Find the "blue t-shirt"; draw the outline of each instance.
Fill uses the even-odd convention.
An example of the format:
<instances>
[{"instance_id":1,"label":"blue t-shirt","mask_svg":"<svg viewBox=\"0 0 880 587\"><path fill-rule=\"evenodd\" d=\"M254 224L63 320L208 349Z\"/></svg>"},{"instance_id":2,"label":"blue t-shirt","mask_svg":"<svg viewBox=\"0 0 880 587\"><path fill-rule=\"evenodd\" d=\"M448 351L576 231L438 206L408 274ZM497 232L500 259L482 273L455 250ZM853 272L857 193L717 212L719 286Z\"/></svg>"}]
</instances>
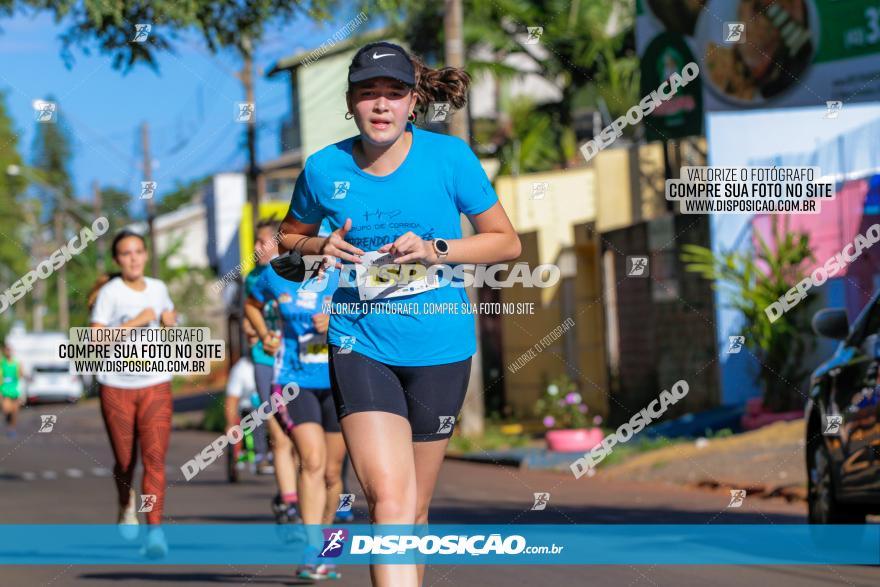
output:
<instances>
[{"instance_id":1,"label":"blue t-shirt","mask_svg":"<svg viewBox=\"0 0 880 587\"><path fill-rule=\"evenodd\" d=\"M374 176L360 169L354 161L352 149L356 136L329 146L309 157L296 183L289 213L300 222L315 224L326 218L334 231L351 218L353 225L345 240L367 252L374 251L410 230L424 240L461 238L461 214L478 215L497 203L497 196L477 158L466 143L458 138L422 130L408 124L413 140L409 153L397 169L387 176ZM398 366L422 366L444 364L466 359L476 351L474 317L468 312L450 313L376 311L368 309L376 304L407 305L407 309L447 303L463 308L468 302L465 288L445 286L415 294L376 301L360 302L356 287L340 287L333 297L334 309L339 304L361 304L356 312L331 314L329 340L331 344L348 348L386 364Z\"/></svg>"},{"instance_id":2,"label":"blue t-shirt","mask_svg":"<svg viewBox=\"0 0 880 587\"><path fill-rule=\"evenodd\" d=\"M263 316L267 329L271 331L279 329L277 311L277 303L273 300L271 300L263 306ZM251 358L255 364L267 365L270 366L274 365L275 357L266 353L263 349L263 343L259 339L251 348ZM257 264L254 268L246 277L244 281L246 295L253 295L254 284L270 265L261 265Z\"/></svg>"},{"instance_id":3,"label":"blue t-shirt","mask_svg":"<svg viewBox=\"0 0 880 587\"><path fill-rule=\"evenodd\" d=\"M322 280L314 278L301 283L291 282L279 276L269 264L255 283L251 295L263 304L275 299L280 314L282 329L281 348L276 352L274 382L281 385L293 382L302 388L315 389L330 389L329 375L327 333L318 334L312 323L312 316L321 312L329 302L338 285L339 271L330 268Z\"/></svg>"}]
</instances>

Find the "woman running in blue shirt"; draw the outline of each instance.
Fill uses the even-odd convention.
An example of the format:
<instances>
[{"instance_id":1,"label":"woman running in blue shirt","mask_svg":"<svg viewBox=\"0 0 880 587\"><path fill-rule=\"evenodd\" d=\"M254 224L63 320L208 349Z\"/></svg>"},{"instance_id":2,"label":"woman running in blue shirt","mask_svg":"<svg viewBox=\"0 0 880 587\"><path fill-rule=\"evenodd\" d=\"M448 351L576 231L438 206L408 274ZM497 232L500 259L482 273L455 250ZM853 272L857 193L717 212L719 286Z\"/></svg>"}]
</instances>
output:
<instances>
[{"instance_id":1,"label":"woman running in blue shirt","mask_svg":"<svg viewBox=\"0 0 880 587\"><path fill-rule=\"evenodd\" d=\"M520 241L479 162L467 144L458 138L420 130L411 124L416 108L424 112L430 103L444 102L457 109L465 105L469 76L458 68L430 69L397 45L381 42L360 48L349 68L347 106L361 134L313 153L298 177L290 209L282 225L281 251L296 249L304 255L323 255L325 265L349 269L367 253L390 255L388 263L455 264L492 264L517 258L521 251ZM468 299L460 281L406 295L370 300L365 287L343 287L343 281L333 297L334 307L357 308L355 312L332 313L329 328L331 385L341 426L352 462L367 499L373 524L424 524L444 454L468 386L471 358L476 349L475 321L468 311L439 314L420 311L432 304L449 304L464 311ZM423 579L424 565L380 565L370 567L374 586L417 587ZM477 233L462 239L461 215L465 214ZM327 237L317 237L319 225L326 218L334 231Z\"/></svg>"},{"instance_id":2,"label":"woman running in blue shirt","mask_svg":"<svg viewBox=\"0 0 880 587\"><path fill-rule=\"evenodd\" d=\"M297 479L300 513L303 523L310 525L329 524L333 522L343 485L341 474L345 448L330 388L327 335L329 316L321 311L329 303L338 282L338 270L329 270L322 278L296 283L285 280L276 273L271 265L267 266L250 289L245 308L246 316L266 342L271 335L263 319L263 305L275 301L281 319L282 337L280 348L276 351L272 393L276 399L282 396L283 387L295 383L299 389L294 399L286 404L276 401L276 419L295 444L301 466ZM316 552L298 571L299 578L323 579L340 577L333 565L318 563Z\"/></svg>"}]
</instances>

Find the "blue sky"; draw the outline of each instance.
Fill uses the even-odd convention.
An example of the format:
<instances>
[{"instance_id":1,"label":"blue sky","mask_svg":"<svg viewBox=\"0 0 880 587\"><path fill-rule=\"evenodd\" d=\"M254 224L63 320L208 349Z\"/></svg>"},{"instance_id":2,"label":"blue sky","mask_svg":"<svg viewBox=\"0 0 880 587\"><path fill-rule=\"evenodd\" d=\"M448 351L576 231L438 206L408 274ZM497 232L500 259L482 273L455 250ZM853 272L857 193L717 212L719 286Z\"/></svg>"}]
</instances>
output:
<instances>
[{"instance_id":1,"label":"blue sky","mask_svg":"<svg viewBox=\"0 0 880 587\"><path fill-rule=\"evenodd\" d=\"M242 170L246 161L243 145L244 125L233 122L235 102L244 101L242 86L234 75L242 65L232 51L212 55L196 34L186 34L175 47L176 55L160 54L158 73L146 66L139 66L126 75L112 68L110 57L93 51L90 57L75 50L76 63L68 70L62 61L59 34L65 29L41 13L0 20L0 91L4 91L6 104L19 134L19 150L28 163L36 124L31 101L54 95L72 133L74 156L71 170L78 198L90 194L92 181L140 192L141 173L140 124L145 121L150 123L152 159L159 165L154 171L160 198L163 190L173 188L176 182L200 177L217 171ZM280 58L319 46L355 15L343 14L336 20L320 24L301 17L282 28L270 28L255 60L257 68L256 98L259 133L258 156L262 162L279 155L278 128L289 109L287 74L266 79L262 72ZM375 20L368 20L363 30L375 28Z\"/></svg>"}]
</instances>

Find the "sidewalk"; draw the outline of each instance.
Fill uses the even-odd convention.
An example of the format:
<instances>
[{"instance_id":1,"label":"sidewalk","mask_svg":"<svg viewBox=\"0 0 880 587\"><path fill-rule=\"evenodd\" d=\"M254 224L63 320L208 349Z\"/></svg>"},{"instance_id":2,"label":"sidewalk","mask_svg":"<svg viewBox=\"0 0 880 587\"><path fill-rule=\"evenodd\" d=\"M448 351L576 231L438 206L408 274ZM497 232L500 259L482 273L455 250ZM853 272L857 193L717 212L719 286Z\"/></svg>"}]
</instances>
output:
<instances>
[{"instance_id":1,"label":"sidewalk","mask_svg":"<svg viewBox=\"0 0 880 587\"><path fill-rule=\"evenodd\" d=\"M624 479L635 481L656 482L705 487L723 487L747 489L748 493L771 497L781 496L791 500L805 500L807 483L804 446L805 424L803 420L781 422L753 431L722 438L716 438L676 445L633 456L620 464L605 469L599 468L599 475L608 479Z\"/></svg>"},{"instance_id":2,"label":"sidewalk","mask_svg":"<svg viewBox=\"0 0 880 587\"><path fill-rule=\"evenodd\" d=\"M631 455L619 463L600 465L597 471L596 479L692 486L709 489L728 488L746 489L748 494L765 497L782 497L790 501L805 501L807 484L804 448L804 420L777 423L754 431L727 436L683 442L677 440L669 446ZM523 469L539 469L554 470L571 476L569 465L583 453L555 453L544 448L529 447L503 450L446 455L449 459L517 467Z\"/></svg>"}]
</instances>

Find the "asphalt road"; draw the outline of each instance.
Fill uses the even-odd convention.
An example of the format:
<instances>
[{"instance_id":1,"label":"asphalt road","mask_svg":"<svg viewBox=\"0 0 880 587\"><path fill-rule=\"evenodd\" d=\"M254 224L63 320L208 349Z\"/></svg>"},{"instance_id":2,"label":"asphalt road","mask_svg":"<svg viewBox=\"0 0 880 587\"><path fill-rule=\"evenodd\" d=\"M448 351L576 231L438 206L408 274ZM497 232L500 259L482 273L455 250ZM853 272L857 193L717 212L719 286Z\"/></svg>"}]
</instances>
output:
<instances>
[{"instance_id":1,"label":"asphalt road","mask_svg":"<svg viewBox=\"0 0 880 587\"><path fill-rule=\"evenodd\" d=\"M804 523L805 506L777 500L746 499L741 508L727 508L729 494L653 484L575 478L559 473L520 470L508 467L448 461L444 464L431 512L432 522L489 524L530 523L566 524L675 523L715 524ZM0 524L25 523L114 523L116 512L113 484L109 477L112 460L95 399L74 406L50 405L24 410L17 439L0 438ZM425 587L460 586L501 587L535 585L647 586L656 587L763 585L808 587L821 585L874 586L880 584L880 569L864 566L502 566L442 565L428 569ZM192 431L174 431L168 460L169 484L166 505L167 523L271 523L269 503L275 491L272 478L246 475L241 484L227 484L221 459L191 482L185 482L178 468L216 435ZM292 566L96 566L10 566L0 570L0 586L106 586L121 580L126 586L289 585L308 584L294 578ZM339 586L370 585L366 567L344 566ZM356 521L365 522L364 502L357 481L352 477L349 484L356 496ZM534 492L550 492L550 503L545 511L531 511ZM51 433L38 433L41 414L56 414L57 420Z\"/></svg>"}]
</instances>

